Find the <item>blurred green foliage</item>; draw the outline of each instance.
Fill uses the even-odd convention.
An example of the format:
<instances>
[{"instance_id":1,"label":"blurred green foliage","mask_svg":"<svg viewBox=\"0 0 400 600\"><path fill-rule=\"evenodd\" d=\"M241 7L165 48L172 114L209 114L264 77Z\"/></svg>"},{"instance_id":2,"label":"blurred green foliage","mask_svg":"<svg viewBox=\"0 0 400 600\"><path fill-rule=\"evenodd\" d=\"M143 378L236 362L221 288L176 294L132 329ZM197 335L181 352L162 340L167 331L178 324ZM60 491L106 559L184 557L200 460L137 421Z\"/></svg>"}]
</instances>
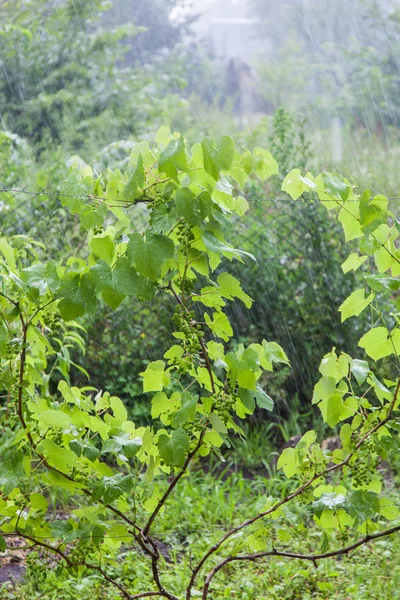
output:
<instances>
[{"instance_id":1,"label":"blurred green foliage","mask_svg":"<svg viewBox=\"0 0 400 600\"><path fill-rule=\"evenodd\" d=\"M375 130L382 136L390 125L400 126L400 104L399 97L400 75L399 61L400 51L400 14L398 4L373 0L352 0L351 5L345 0L309 0L281 0L278 4L265 0L252 0L253 14L260 19L260 29L266 33L268 61L263 57L256 68L261 79L259 93L275 108L281 105L302 111L321 125L326 126L334 116L339 116L343 123L351 123L353 127L364 127L370 131Z\"/></svg>"}]
</instances>

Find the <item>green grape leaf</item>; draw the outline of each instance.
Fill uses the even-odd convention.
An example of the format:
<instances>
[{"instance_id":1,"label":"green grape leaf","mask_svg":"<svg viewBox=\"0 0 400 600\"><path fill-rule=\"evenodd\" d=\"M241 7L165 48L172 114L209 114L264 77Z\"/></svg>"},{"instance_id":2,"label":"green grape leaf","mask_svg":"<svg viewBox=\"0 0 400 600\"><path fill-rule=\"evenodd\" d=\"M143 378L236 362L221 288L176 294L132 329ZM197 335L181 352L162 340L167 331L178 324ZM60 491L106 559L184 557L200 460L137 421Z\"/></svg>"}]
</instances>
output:
<instances>
[{"instance_id":1,"label":"green grape leaf","mask_svg":"<svg viewBox=\"0 0 400 600\"><path fill-rule=\"evenodd\" d=\"M271 371L273 370L272 363L283 363L289 365L291 364L286 354L280 345L275 342L269 342L263 339L262 344L251 344L249 347L254 349L258 354L260 359L260 365L265 369Z\"/></svg>"},{"instance_id":2,"label":"green grape leaf","mask_svg":"<svg viewBox=\"0 0 400 600\"><path fill-rule=\"evenodd\" d=\"M278 164L271 154L266 150L260 147L256 147L253 152L254 160L254 165L253 169L257 176L263 181L274 175L277 175L279 172Z\"/></svg>"},{"instance_id":3,"label":"green grape leaf","mask_svg":"<svg viewBox=\"0 0 400 600\"><path fill-rule=\"evenodd\" d=\"M82 180L80 173L76 170L72 170L68 176L62 187L60 198L62 206L67 206L72 214L80 213L82 209L87 203L88 195L90 192L90 188Z\"/></svg>"},{"instance_id":4,"label":"green grape leaf","mask_svg":"<svg viewBox=\"0 0 400 600\"><path fill-rule=\"evenodd\" d=\"M396 277L392 277L385 275L378 274L380 275L371 275L365 276L365 280L369 287L375 291L381 291L384 289L388 289L392 291L398 291L400 288L400 280Z\"/></svg>"},{"instance_id":5,"label":"green grape leaf","mask_svg":"<svg viewBox=\"0 0 400 600\"><path fill-rule=\"evenodd\" d=\"M49 262L35 264L27 268L22 270L22 280L30 287L38 290L39 294L42 295L46 294L49 290L54 293L59 289L60 283L60 279L57 272L57 266L55 261L50 260Z\"/></svg>"},{"instance_id":6,"label":"green grape leaf","mask_svg":"<svg viewBox=\"0 0 400 600\"><path fill-rule=\"evenodd\" d=\"M210 316L205 312L204 317L206 323L216 336L219 337L225 341L228 341L233 334L232 328L227 317L223 312L215 311L213 314L213 319L211 320Z\"/></svg>"},{"instance_id":7,"label":"green grape leaf","mask_svg":"<svg viewBox=\"0 0 400 600\"><path fill-rule=\"evenodd\" d=\"M177 429L172 433L171 437L165 434L161 435L158 440L158 445L160 457L165 463L166 465L171 466L182 467L185 461L186 455L189 449L190 445L188 436L185 430L181 429Z\"/></svg>"},{"instance_id":8,"label":"green grape leaf","mask_svg":"<svg viewBox=\"0 0 400 600\"><path fill-rule=\"evenodd\" d=\"M225 356L225 361L229 368L229 378L232 385L237 381L239 386L243 388L255 390L256 386L257 374L259 373L260 361L257 351L251 348L243 349L243 345L235 352L230 352Z\"/></svg>"},{"instance_id":9,"label":"green grape leaf","mask_svg":"<svg viewBox=\"0 0 400 600\"><path fill-rule=\"evenodd\" d=\"M14 250L12 247L4 237L3 237L1 238L0 239L0 251L3 255L5 259L6 264L10 266L10 267L14 269L16 268L16 264L15 259Z\"/></svg>"},{"instance_id":10,"label":"green grape leaf","mask_svg":"<svg viewBox=\"0 0 400 600\"><path fill-rule=\"evenodd\" d=\"M240 299L244 303L247 308L251 308L252 304L252 299L242 290L240 282L236 278L231 275L227 273L222 273L217 277L217 282L220 289L222 295L227 299L232 300L236 297Z\"/></svg>"},{"instance_id":11,"label":"green grape leaf","mask_svg":"<svg viewBox=\"0 0 400 600\"><path fill-rule=\"evenodd\" d=\"M293 200L297 200L303 193L310 190L310 184L312 184L312 181L302 177L300 170L296 168L290 171L286 176L282 184L281 189L292 197Z\"/></svg>"},{"instance_id":12,"label":"green grape leaf","mask_svg":"<svg viewBox=\"0 0 400 600\"><path fill-rule=\"evenodd\" d=\"M122 496L122 495L131 491L134 485L134 481L131 475L122 476L121 474L109 477L104 477L101 483L94 490L92 494L92 500L97 501L101 500L106 504L110 504Z\"/></svg>"},{"instance_id":13,"label":"green grape leaf","mask_svg":"<svg viewBox=\"0 0 400 600\"><path fill-rule=\"evenodd\" d=\"M213 233L209 231L205 231L202 237L205 247L211 252L218 254L222 253L223 254L231 255L239 259L243 256L247 256L257 263L255 256L248 252L238 249L233 248L225 243L220 241Z\"/></svg>"},{"instance_id":14,"label":"green grape leaf","mask_svg":"<svg viewBox=\"0 0 400 600\"><path fill-rule=\"evenodd\" d=\"M358 343L359 347L363 348L370 357L374 360L378 360L394 353L399 354L400 352L400 330L396 329L390 336L386 327L375 327L365 334Z\"/></svg>"},{"instance_id":15,"label":"green grape leaf","mask_svg":"<svg viewBox=\"0 0 400 600\"><path fill-rule=\"evenodd\" d=\"M341 266L342 270L345 274L351 270L355 271L363 264L364 264L368 257L366 256L360 256L356 253L351 253L347 259L343 262Z\"/></svg>"},{"instance_id":16,"label":"green grape leaf","mask_svg":"<svg viewBox=\"0 0 400 600\"><path fill-rule=\"evenodd\" d=\"M334 394L327 399L322 400L318 405L321 411L324 420L330 427L334 427L338 422L354 416L358 410L358 403L356 398L352 397L347 397L344 401L341 394L340 393Z\"/></svg>"},{"instance_id":17,"label":"green grape leaf","mask_svg":"<svg viewBox=\"0 0 400 600\"><path fill-rule=\"evenodd\" d=\"M96 298L95 293L90 275L86 273L81 276L80 274L68 273L62 280L58 295L61 299L59 306L59 310L62 317L65 321L73 320L87 312L94 312L96 307Z\"/></svg>"},{"instance_id":18,"label":"green grape leaf","mask_svg":"<svg viewBox=\"0 0 400 600\"><path fill-rule=\"evenodd\" d=\"M228 430L224 422L221 418L220 416L215 413L211 413L209 416L209 421L212 427L215 431L219 433L226 434Z\"/></svg>"},{"instance_id":19,"label":"green grape leaf","mask_svg":"<svg viewBox=\"0 0 400 600\"><path fill-rule=\"evenodd\" d=\"M181 136L177 139L172 139L166 148L161 153L158 162L158 168L160 173L163 172L169 177L179 183L178 170L188 172L188 168L187 157L185 147L185 142L183 136Z\"/></svg>"},{"instance_id":20,"label":"green grape leaf","mask_svg":"<svg viewBox=\"0 0 400 600\"><path fill-rule=\"evenodd\" d=\"M135 200L139 198L143 195L143 189L145 181L145 176L143 159L142 154L139 154L136 167L135 169L129 178L126 184L123 192L125 200L130 201Z\"/></svg>"},{"instance_id":21,"label":"green grape leaf","mask_svg":"<svg viewBox=\"0 0 400 600\"><path fill-rule=\"evenodd\" d=\"M127 295L131 295L139 297L151 297L153 287L150 281L136 273L135 269L130 265L130 261L124 256L116 260L115 266L111 267L101 260L91 268L90 272L95 290L101 292L104 300L108 304L115 310L119 305Z\"/></svg>"},{"instance_id":22,"label":"green grape leaf","mask_svg":"<svg viewBox=\"0 0 400 600\"><path fill-rule=\"evenodd\" d=\"M172 423L173 427L177 428L183 425L188 422L192 422L194 420L196 412L197 398L196 396L192 396L186 392L182 394L181 407L172 417Z\"/></svg>"},{"instance_id":23,"label":"green grape leaf","mask_svg":"<svg viewBox=\"0 0 400 600\"><path fill-rule=\"evenodd\" d=\"M342 201L346 201L350 194L351 190L351 186L345 181L336 174L328 173L326 172L321 174L322 179L324 183L324 188L327 194Z\"/></svg>"},{"instance_id":24,"label":"green grape leaf","mask_svg":"<svg viewBox=\"0 0 400 600\"><path fill-rule=\"evenodd\" d=\"M114 418L118 420L121 424L127 421L128 416L126 408L124 404L121 399L113 395L110 399L110 406L114 416Z\"/></svg>"},{"instance_id":25,"label":"green grape leaf","mask_svg":"<svg viewBox=\"0 0 400 600\"><path fill-rule=\"evenodd\" d=\"M349 496L347 502L347 509L350 515L355 518L355 526L365 522L366 520L374 517L380 513L380 505L378 496L372 492L359 490L354 490Z\"/></svg>"},{"instance_id":26,"label":"green grape leaf","mask_svg":"<svg viewBox=\"0 0 400 600\"><path fill-rule=\"evenodd\" d=\"M142 438L138 437L132 438L130 434L125 432L121 432L120 434L116 435L104 441L101 452L102 454L111 453L118 454L122 453L127 459L131 458L137 454L140 449L142 445Z\"/></svg>"},{"instance_id":27,"label":"green grape leaf","mask_svg":"<svg viewBox=\"0 0 400 600\"><path fill-rule=\"evenodd\" d=\"M25 474L23 466L23 453L19 450L13 450L2 455L2 458L0 462L0 487L6 497L9 494L19 485L20 481Z\"/></svg>"},{"instance_id":28,"label":"green grape leaf","mask_svg":"<svg viewBox=\"0 0 400 600\"><path fill-rule=\"evenodd\" d=\"M345 235L346 242L356 239L363 236L364 234L361 227L359 219L359 202L348 202L345 207L340 210L338 217L339 222L341 222Z\"/></svg>"},{"instance_id":29,"label":"green grape leaf","mask_svg":"<svg viewBox=\"0 0 400 600\"><path fill-rule=\"evenodd\" d=\"M375 295L372 293L366 298L364 289L358 289L351 294L341 305L338 310L341 314L341 321L343 322L352 316L358 316L372 301Z\"/></svg>"},{"instance_id":30,"label":"green grape leaf","mask_svg":"<svg viewBox=\"0 0 400 600\"><path fill-rule=\"evenodd\" d=\"M277 469L282 469L286 477L290 478L297 473L300 465L299 456L298 451L294 448L289 447L284 449L278 459L277 464Z\"/></svg>"},{"instance_id":31,"label":"green grape leaf","mask_svg":"<svg viewBox=\"0 0 400 600\"><path fill-rule=\"evenodd\" d=\"M358 384L358 385L362 385L366 379L370 371L369 364L365 361L357 359L353 359L351 365L351 372L354 376Z\"/></svg>"},{"instance_id":32,"label":"green grape leaf","mask_svg":"<svg viewBox=\"0 0 400 600\"><path fill-rule=\"evenodd\" d=\"M93 237L92 238L89 244L91 251L96 258L101 259L111 266L114 254L114 242L108 234L104 232L104 233L98 235Z\"/></svg>"},{"instance_id":33,"label":"green grape leaf","mask_svg":"<svg viewBox=\"0 0 400 600\"><path fill-rule=\"evenodd\" d=\"M66 473L73 467L76 462L77 456L72 450L60 446L50 439L43 439L38 445L37 449L39 453L44 455L49 464L62 472Z\"/></svg>"},{"instance_id":34,"label":"green grape leaf","mask_svg":"<svg viewBox=\"0 0 400 600\"><path fill-rule=\"evenodd\" d=\"M370 191L366 190L360 198L360 222L362 231L366 234L372 233L381 224L386 223L388 214L387 212L388 206L388 200L386 196L380 195L375 196L371 201L370 198Z\"/></svg>"},{"instance_id":35,"label":"green grape leaf","mask_svg":"<svg viewBox=\"0 0 400 600\"><path fill-rule=\"evenodd\" d=\"M160 274L162 266L166 260L171 259L174 255L174 245L171 239L161 234L149 234L145 240L140 234L135 233L130 238L127 249L127 254L128 258L135 267L138 272L153 281L157 280Z\"/></svg>"},{"instance_id":36,"label":"green grape leaf","mask_svg":"<svg viewBox=\"0 0 400 600\"><path fill-rule=\"evenodd\" d=\"M49 427L54 427L64 429L66 429L71 426L71 420L69 416L65 413L60 410L54 410L50 409L41 411L38 415L39 423L42 428Z\"/></svg>"},{"instance_id":37,"label":"green grape leaf","mask_svg":"<svg viewBox=\"0 0 400 600\"><path fill-rule=\"evenodd\" d=\"M143 378L143 392L162 391L163 387L168 387L170 379L169 375L165 371L165 365L164 361L158 360L156 361L150 362L147 366L145 371L140 373Z\"/></svg>"},{"instance_id":38,"label":"green grape leaf","mask_svg":"<svg viewBox=\"0 0 400 600\"><path fill-rule=\"evenodd\" d=\"M226 171L230 169L234 157L235 147L233 139L228 136L224 136L218 144L212 137L207 137L203 139L201 144L203 152L204 168L207 173L212 176L216 182L219 178L220 171Z\"/></svg>"},{"instance_id":39,"label":"green grape leaf","mask_svg":"<svg viewBox=\"0 0 400 600\"><path fill-rule=\"evenodd\" d=\"M177 190L175 198L176 208L176 214L178 218L184 218L186 222L193 226L198 225L204 221L211 213L213 202L210 195L207 191L204 191L196 197L193 194L191 190L187 187L184 187Z\"/></svg>"},{"instance_id":40,"label":"green grape leaf","mask_svg":"<svg viewBox=\"0 0 400 600\"><path fill-rule=\"evenodd\" d=\"M246 389L239 387L239 396L244 405L253 413L254 412L255 404L256 403L258 407L272 412L274 406L274 402L270 396L266 394L262 388L257 385L255 390Z\"/></svg>"},{"instance_id":41,"label":"green grape leaf","mask_svg":"<svg viewBox=\"0 0 400 600\"><path fill-rule=\"evenodd\" d=\"M79 457L82 455L92 462L94 462L100 455L100 451L92 444L87 441L74 439L69 442L70 449Z\"/></svg>"}]
</instances>

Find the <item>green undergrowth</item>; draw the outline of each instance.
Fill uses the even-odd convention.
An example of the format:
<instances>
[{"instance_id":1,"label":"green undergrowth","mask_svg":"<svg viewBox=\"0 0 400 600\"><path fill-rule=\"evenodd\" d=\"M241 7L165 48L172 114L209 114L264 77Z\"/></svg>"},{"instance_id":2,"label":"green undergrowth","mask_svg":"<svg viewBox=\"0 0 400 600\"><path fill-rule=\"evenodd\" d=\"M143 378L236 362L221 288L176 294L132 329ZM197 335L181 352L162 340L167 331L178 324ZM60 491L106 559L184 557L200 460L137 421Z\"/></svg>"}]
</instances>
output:
<instances>
[{"instance_id":1,"label":"green undergrowth","mask_svg":"<svg viewBox=\"0 0 400 600\"><path fill-rule=\"evenodd\" d=\"M282 600L307 599L370 600L400 598L400 537L393 536L364 547L354 554L320 562L316 564L277 558L244 565L231 563L214 578L211 597L215 600L234 598L245 600ZM287 492L284 478L279 476L272 478L262 464L258 465L260 472L251 477L237 462L231 461L222 468L215 462L206 473L198 464L184 480L170 499L167 519L161 519L154 533L163 557L163 582L179 592L183 598L186 570L226 531L240 521L243 514L252 515L256 509L257 498L266 493L282 498ZM83 571L78 576L60 567L56 568L54 558L34 551L27 556L25 577L20 585L4 584L0 594L2 600L115 600L122 597L111 587L107 587L96 574ZM318 516L317 507L308 505L296 508L277 524L275 536L281 546L292 535L288 548L295 552L323 550L325 542L322 533L313 523ZM123 545L119 548L102 554L102 562L112 577L129 583L131 594L151 587L151 570L149 561L142 553ZM392 474L392 479L388 484L390 501L395 505L400 504L400 495L396 489L397 476ZM46 563L53 568L45 569ZM258 434L254 439L260 441Z\"/></svg>"}]
</instances>

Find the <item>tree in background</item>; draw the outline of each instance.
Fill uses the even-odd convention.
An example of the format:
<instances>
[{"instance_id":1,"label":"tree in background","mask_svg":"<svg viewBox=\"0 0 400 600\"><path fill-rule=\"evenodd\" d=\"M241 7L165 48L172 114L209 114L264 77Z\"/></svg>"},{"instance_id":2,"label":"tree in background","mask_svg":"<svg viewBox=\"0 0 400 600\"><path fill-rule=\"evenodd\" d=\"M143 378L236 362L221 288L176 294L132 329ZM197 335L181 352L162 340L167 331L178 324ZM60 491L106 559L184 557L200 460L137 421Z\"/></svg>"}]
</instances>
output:
<instances>
[{"instance_id":1,"label":"tree in background","mask_svg":"<svg viewBox=\"0 0 400 600\"><path fill-rule=\"evenodd\" d=\"M88 155L94 141L96 149L115 140L142 133L153 127L157 128L157 120L164 117L164 107L168 106L168 113L173 112L168 104L169 76L155 79L150 69L136 69L123 64L127 48L123 41L143 35L148 48L150 39L155 39L154 31L145 33L132 22L116 27L104 29L101 25L101 18L110 5L101 0L66 0L62 2L18 0L18 2L4 2L0 5L1 39L0 60L2 75L0 79L0 111L3 127L29 139L37 155L61 145L66 154L76 152Z\"/></svg>"}]
</instances>

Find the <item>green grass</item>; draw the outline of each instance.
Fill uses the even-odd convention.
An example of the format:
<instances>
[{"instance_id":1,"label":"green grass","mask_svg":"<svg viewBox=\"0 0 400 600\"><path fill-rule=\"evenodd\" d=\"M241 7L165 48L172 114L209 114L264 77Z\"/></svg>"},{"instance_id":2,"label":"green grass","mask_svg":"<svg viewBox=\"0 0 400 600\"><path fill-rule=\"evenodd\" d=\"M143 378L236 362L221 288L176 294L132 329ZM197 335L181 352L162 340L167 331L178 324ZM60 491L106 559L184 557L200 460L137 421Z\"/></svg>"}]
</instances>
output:
<instances>
[{"instance_id":1,"label":"green grass","mask_svg":"<svg viewBox=\"0 0 400 600\"><path fill-rule=\"evenodd\" d=\"M276 558L256 563L233 563L215 577L209 600L232 598L244 600L307 600L313 598L347 600L389 599L400 598L400 536L380 540L348 557L320 562L317 567L300 561ZM280 476L270 480L261 474L247 479L229 464L223 472L215 466L207 473L197 469L183 480L171 499L165 512L166 518L159 520L153 532L168 560L162 567L162 580L164 585L182 598L189 569L211 544L232 526L255 513L257 500L265 494L285 495L286 485ZM114 589L103 585L98 576L87 572L73 574L57 566L52 558L47 559L48 568L44 568L45 557L32 555L30 559L24 583L14 588L10 585L5 585L0 593L1 600L115 600L121 597ZM133 548L122 547L118 551L102 557L102 564L113 577L129 583L131 593L153 589L149 560ZM290 548L299 551L319 551L323 543L321 533L313 521L313 513L301 506L275 524L279 538L289 531L293 538L289 543ZM393 495L394 502L399 503L400 497Z\"/></svg>"}]
</instances>

